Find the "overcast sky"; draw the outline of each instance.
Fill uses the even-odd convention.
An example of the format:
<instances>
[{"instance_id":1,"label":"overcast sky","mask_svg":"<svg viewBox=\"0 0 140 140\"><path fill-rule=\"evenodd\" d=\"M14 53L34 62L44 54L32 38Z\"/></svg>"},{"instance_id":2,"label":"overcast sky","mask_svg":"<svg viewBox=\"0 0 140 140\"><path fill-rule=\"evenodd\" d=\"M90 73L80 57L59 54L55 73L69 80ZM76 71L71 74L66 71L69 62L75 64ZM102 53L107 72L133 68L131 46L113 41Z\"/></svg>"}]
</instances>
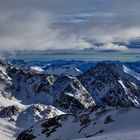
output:
<instances>
[{"instance_id":1,"label":"overcast sky","mask_svg":"<svg viewBox=\"0 0 140 140\"><path fill-rule=\"evenodd\" d=\"M32 49L36 50L53 49L76 49L93 48L101 50L115 50L124 51L129 48L125 45L114 44L114 42L122 42L129 43L130 40L135 39L140 37L140 0L0 0L0 50L27 50ZM104 44L100 46L96 46L95 43L101 43Z\"/></svg>"}]
</instances>

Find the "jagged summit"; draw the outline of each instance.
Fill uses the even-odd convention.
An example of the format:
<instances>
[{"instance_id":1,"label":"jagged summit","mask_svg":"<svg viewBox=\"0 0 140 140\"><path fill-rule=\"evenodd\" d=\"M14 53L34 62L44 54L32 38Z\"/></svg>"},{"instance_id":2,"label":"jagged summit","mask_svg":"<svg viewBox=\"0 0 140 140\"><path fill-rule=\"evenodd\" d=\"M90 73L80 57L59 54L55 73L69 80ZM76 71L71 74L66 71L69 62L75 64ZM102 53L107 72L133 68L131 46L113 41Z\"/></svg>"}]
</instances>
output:
<instances>
[{"instance_id":1,"label":"jagged summit","mask_svg":"<svg viewBox=\"0 0 140 140\"><path fill-rule=\"evenodd\" d=\"M123 76L124 74L112 69L111 65L103 63L97 63L95 66L84 73L82 74L78 77L81 82L86 88L91 95L95 101L96 104L99 105L119 106L139 106L139 96L140 98L139 92L140 94L139 88L137 84L134 79L134 83L131 82L133 81L128 81L128 79L124 76ZM135 86L134 84L135 82Z\"/></svg>"},{"instance_id":2,"label":"jagged summit","mask_svg":"<svg viewBox=\"0 0 140 140\"><path fill-rule=\"evenodd\" d=\"M87 91L76 77L65 76L61 76L63 77L58 78L54 83L52 87L52 94L54 94L54 104L57 106L64 107L65 109L69 108L72 111L80 109L87 109L92 107L95 106L95 102L94 101L90 95L91 94Z\"/></svg>"}]
</instances>

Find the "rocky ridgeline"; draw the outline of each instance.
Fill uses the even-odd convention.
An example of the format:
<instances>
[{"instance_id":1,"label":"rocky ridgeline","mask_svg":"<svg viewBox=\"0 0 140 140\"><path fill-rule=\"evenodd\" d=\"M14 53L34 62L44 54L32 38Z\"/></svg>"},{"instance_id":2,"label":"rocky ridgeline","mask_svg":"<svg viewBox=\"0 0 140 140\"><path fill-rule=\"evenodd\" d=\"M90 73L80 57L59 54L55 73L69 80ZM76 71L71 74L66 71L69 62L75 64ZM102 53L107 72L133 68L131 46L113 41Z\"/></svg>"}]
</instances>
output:
<instances>
[{"instance_id":1,"label":"rocky ridgeline","mask_svg":"<svg viewBox=\"0 0 140 140\"><path fill-rule=\"evenodd\" d=\"M104 105L111 106L115 106L113 107L120 106L124 107L131 106L139 106L140 92L139 81L134 78L134 77L132 78L136 80L130 81L124 76L126 75L124 71L122 75L122 71L121 70L121 74L113 69L112 66L104 63L98 63L92 68L87 71L78 77L82 83L88 91L94 100L96 104L96 105L100 106ZM118 68L116 64L116 69ZM128 76L131 77L133 76Z\"/></svg>"}]
</instances>

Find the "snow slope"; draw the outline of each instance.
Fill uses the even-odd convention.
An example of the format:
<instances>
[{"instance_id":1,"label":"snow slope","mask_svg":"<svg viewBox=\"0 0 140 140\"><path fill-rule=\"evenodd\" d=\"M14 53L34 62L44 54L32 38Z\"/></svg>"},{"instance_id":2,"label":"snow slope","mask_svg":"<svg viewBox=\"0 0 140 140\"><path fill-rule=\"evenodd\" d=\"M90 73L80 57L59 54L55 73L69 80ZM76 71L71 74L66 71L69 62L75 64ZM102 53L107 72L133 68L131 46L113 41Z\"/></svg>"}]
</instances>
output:
<instances>
[{"instance_id":1,"label":"snow slope","mask_svg":"<svg viewBox=\"0 0 140 140\"><path fill-rule=\"evenodd\" d=\"M122 132L116 133L106 134L101 136L97 136L89 138L75 139L78 140L140 140L140 129L135 130L123 131Z\"/></svg>"},{"instance_id":2,"label":"snow slope","mask_svg":"<svg viewBox=\"0 0 140 140\"><path fill-rule=\"evenodd\" d=\"M118 134L121 134L121 140L125 134L132 132L138 132L140 129L140 120L139 122L140 115L140 111L139 109L127 108L121 108L117 109L113 108L105 108L107 109L98 110L94 112L90 113L79 114L79 116L68 115L60 116L56 118L53 118L49 120L45 120L36 124L36 125L25 131L19 135L18 140L23 140L25 135L29 140L43 140L48 138L50 140L56 140L54 139L63 140L69 140L81 138L86 138L83 140L101 139L105 139L106 137L110 137L116 135L116 139ZM136 135L136 139L140 138L138 136L140 135ZM29 138L31 136L35 138Z\"/></svg>"}]
</instances>

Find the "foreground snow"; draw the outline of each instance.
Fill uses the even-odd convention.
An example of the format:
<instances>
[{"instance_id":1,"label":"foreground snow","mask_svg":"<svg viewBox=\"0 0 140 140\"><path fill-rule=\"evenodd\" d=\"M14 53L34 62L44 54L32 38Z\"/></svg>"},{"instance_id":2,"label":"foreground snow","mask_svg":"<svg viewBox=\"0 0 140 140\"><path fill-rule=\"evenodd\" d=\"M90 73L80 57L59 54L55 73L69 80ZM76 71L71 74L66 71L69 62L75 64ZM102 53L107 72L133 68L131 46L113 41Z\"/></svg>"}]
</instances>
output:
<instances>
[{"instance_id":1,"label":"foreground snow","mask_svg":"<svg viewBox=\"0 0 140 140\"><path fill-rule=\"evenodd\" d=\"M107 134L100 136L93 137L89 138L77 139L75 140L140 140L140 129L136 130L126 131L123 132L123 131L119 133L115 133Z\"/></svg>"},{"instance_id":2,"label":"foreground snow","mask_svg":"<svg viewBox=\"0 0 140 140\"><path fill-rule=\"evenodd\" d=\"M105 109L101 110L100 109L92 113L88 114L85 113L75 117L70 115L54 118L56 119L45 120L41 122L38 123L23 133L19 138L19 140L22 140L24 135L28 136L33 135L35 140L44 140L48 137L48 140L56 140L54 139L63 140L70 140L78 138L84 140L105 140L109 137L109 140L114 140L113 138L114 136L115 140L120 140L119 137L123 140L128 137L132 138L133 136L133 140L135 140L139 139L140 134L137 133L140 132L140 120L139 122L140 114L140 109L126 108L121 108L117 109L113 108L107 108L104 110ZM111 117L110 121L109 119L107 120L108 117ZM49 125L52 124L51 126Z\"/></svg>"},{"instance_id":3,"label":"foreground snow","mask_svg":"<svg viewBox=\"0 0 140 140\"><path fill-rule=\"evenodd\" d=\"M103 118L107 115L103 116L102 116L95 121L97 121L97 125L91 124L85 129L83 129L83 132L79 134L78 135L78 131L82 128L80 128L80 124L73 124L73 119L70 119L65 122L62 124L62 128L57 130L56 134L51 136L48 140L54 140L55 136L57 136L61 138L60 140L70 140L72 139L77 140L139 140L140 138L140 120L139 122L140 114L140 110L138 109L126 109L119 111L118 112L114 111L111 113L113 117L112 117L114 120L114 122L107 124L103 124ZM17 137L19 133L23 131L23 130L29 127L30 123L26 120L28 118L24 118L20 119L20 124L19 121L16 125L16 122L11 121L7 118L0 118L0 139L3 140L16 140ZM46 139L45 135L39 135L41 136L35 140L44 140ZM36 133L35 131L36 134L40 132L42 128L37 126ZM101 133L96 135L96 131L97 132L102 129L105 130ZM88 138L84 138L84 136L87 132ZM25 119L27 124L28 122L28 127L25 125L23 126L25 123ZM79 139L75 139L75 137L82 137ZM94 117L96 116L92 115L92 119L96 118ZM21 106L25 109L27 107L23 106L25 107ZM116 113L116 114L113 113L117 112ZM96 136L91 136L94 135Z\"/></svg>"},{"instance_id":4,"label":"foreground snow","mask_svg":"<svg viewBox=\"0 0 140 140\"><path fill-rule=\"evenodd\" d=\"M0 116L0 139L3 140L15 140L19 131L20 133L23 129L24 128L19 128L16 126L16 122L15 122L11 120L12 118L7 117L5 118L1 118ZM5 98L2 96L0 96L0 107L4 107L14 105L18 105L21 109L21 110L25 108L27 107L23 105L18 100L14 99L10 100L12 99ZM16 118L18 117L16 116L15 115L13 119Z\"/></svg>"},{"instance_id":5,"label":"foreground snow","mask_svg":"<svg viewBox=\"0 0 140 140\"><path fill-rule=\"evenodd\" d=\"M16 124L11 124L13 123L6 121L8 120L0 119L0 139L3 140L15 140L16 138L15 134L16 136L16 133L20 130L14 125Z\"/></svg>"}]
</instances>

